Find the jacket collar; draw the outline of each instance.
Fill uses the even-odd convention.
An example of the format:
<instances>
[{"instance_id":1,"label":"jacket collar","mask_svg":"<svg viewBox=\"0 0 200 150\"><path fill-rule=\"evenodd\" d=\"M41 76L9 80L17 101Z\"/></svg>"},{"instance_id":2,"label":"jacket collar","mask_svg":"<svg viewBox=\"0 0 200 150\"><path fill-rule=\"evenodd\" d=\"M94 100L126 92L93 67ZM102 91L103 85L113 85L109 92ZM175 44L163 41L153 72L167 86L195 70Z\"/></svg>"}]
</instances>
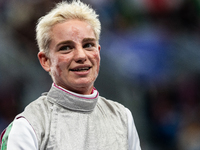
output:
<instances>
[{"instance_id":1,"label":"jacket collar","mask_svg":"<svg viewBox=\"0 0 200 150\"><path fill-rule=\"evenodd\" d=\"M98 90L96 93L95 97L89 97L89 98L79 94L73 93L70 92L61 88L60 88L54 84L53 84L50 90L47 95L47 98L50 102L58 104L68 109L75 111L79 111L86 112L91 111L95 108L99 95Z\"/></svg>"}]
</instances>

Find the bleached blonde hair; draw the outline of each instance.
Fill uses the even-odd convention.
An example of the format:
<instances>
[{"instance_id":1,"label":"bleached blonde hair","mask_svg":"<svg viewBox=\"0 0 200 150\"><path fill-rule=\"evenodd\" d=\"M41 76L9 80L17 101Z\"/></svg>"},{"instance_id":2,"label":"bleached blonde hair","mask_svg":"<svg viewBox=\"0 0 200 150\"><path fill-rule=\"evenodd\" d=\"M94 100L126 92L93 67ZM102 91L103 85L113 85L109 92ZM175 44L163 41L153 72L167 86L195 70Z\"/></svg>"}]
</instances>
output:
<instances>
[{"instance_id":1,"label":"bleached blonde hair","mask_svg":"<svg viewBox=\"0 0 200 150\"><path fill-rule=\"evenodd\" d=\"M56 24L64 22L68 20L77 19L83 21L85 21L90 24L94 31L97 41L99 41L100 34L101 30L101 25L98 16L94 10L89 5L85 4L79 0L74 0L70 3L65 1L59 3L48 13L44 16L39 19L36 28L36 38L39 49L39 51L44 51L47 55L49 51L49 46L51 42L52 38L51 31L52 27Z\"/></svg>"}]
</instances>

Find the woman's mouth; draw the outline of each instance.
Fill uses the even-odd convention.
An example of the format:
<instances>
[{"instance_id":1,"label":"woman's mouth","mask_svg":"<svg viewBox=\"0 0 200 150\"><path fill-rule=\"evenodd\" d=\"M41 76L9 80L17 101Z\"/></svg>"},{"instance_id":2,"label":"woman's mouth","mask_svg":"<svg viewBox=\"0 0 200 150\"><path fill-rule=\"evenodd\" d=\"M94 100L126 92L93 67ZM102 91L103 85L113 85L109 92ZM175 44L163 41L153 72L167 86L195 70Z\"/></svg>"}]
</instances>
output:
<instances>
[{"instance_id":1,"label":"woman's mouth","mask_svg":"<svg viewBox=\"0 0 200 150\"><path fill-rule=\"evenodd\" d=\"M80 68L70 69L70 71L82 72L87 71L92 67L82 67L84 68Z\"/></svg>"}]
</instances>

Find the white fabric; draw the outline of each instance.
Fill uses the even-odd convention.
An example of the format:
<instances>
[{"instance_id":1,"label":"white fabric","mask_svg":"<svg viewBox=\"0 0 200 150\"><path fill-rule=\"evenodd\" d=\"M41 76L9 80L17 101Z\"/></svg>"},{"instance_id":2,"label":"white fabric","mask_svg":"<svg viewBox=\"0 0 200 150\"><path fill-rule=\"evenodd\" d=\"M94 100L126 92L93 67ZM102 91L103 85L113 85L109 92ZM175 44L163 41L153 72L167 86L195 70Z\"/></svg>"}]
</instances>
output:
<instances>
[{"instance_id":1,"label":"white fabric","mask_svg":"<svg viewBox=\"0 0 200 150\"><path fill-rule=\"evenodd\" d=\"M8 141L8 145L7 150L38 150L38 144L37 140L36 135L32 127L29 123L25 118L18 118L20 119L16 119L13 123L13 126L11 131L9 135ZM129 149L127 150L141 150L140 148L138 135L135 127L132 115L129 109L126 109L128 118L128 139Z\"/></svg>"},{"instance_id":2,"label":"white fabric","mask_svg":"<svg viewBox=\"0 0 200 150\"><path fill-rule=\"evenodd\" d=\"M132 115L132 114L129 109L126 108L128 120L128 150L141 150L140 145L139 139L136 128L134 122Z\"/></svg>"},{"instance_id":3,"label":"white fabric","mask_svg":"<svg viewBox=\"0 0 200 150\"><path fill-rule=\"evenodd\" d=\"M8 145L7 150L38 150L38 143L36 135L32 127L29 123L25 118L21 118L14 120L12 128L8 138ZM128 150L141 150L140 145L139 139L134 122L132 115L132 114L129 109L126 108L127 115L128 119ZM71 94L81 97L87 98L91 98L95 97L98 93L96 89L94 89L93 93L90 95L83 95L71 92L71 91L66 90L61 87L57 86L59 88Z\"/></svg>"},{"instance_id":4,"label":"white fabric","mask_svg":"<svg viewBox=\"0 0 200 150\"><path fill-rule=\"evenodd\" d=\"M8 137L7 150L38 150L38 144L36 135L32 127L29 123L25 118L19 118L14 121L13 124L12 128Z\"/></svg>"},{"instance_id":5,"label":"white fabric","mask_svg":"<svg viewBox=\"0 0 200 150\"><path fill-rule=\"evenodd\" d=\"M88 95L84 95L76 93L73 92L65 89L60 86L59 86L54 83L53 82L54 86L55 86L60 89L72 95L76 95L77 97L88 98L93 98L97 96L98 92L94 87L93 92L93 93Z\"/></svg>"}]
</instances>

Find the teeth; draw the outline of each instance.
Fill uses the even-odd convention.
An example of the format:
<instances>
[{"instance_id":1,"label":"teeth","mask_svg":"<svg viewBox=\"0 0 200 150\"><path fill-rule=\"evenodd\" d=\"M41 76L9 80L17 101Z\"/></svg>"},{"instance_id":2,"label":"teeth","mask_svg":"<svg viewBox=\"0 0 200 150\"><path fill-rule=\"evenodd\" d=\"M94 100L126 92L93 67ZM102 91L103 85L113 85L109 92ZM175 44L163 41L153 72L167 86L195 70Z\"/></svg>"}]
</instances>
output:
<instances>
[{"instance_id":1,"label":"teeth","mask_svg":"<svg viewBox=\"0 0 200 150\"><path fill-rule=\"evenodd\" d=\"M78 71L89 70L91 68L88 67L84 67L86 68L82 68L72 69L72 71Z\"/></svg>"}]
</instances>

